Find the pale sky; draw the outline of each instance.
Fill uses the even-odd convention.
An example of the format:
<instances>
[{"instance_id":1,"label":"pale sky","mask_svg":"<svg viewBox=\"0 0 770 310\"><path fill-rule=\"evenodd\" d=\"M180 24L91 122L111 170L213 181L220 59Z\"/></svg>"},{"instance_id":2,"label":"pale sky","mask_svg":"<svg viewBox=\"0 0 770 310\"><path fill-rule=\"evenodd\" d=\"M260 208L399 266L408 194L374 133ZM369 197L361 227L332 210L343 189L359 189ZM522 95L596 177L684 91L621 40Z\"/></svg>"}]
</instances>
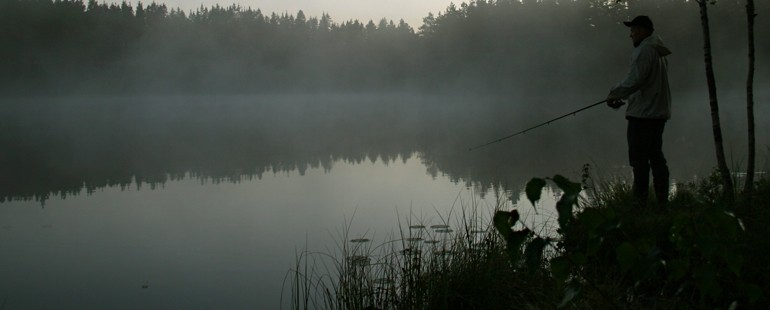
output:
<instances>
[{"instance_id":1,"label":"pale sky","mask_svg":"<svg viewBox=\"0 0 770 310\"><path fill-rule=\"evenodd\" d=\"M352 19L357 19L365 23L371 19L377 22L384 17L397 23L401 18L416 30L422 25L422 20L429 12L436 13L444 10L453 0L154 0L158 3L164 3L170 8L180 8L186 12L194 10L202 5L208 7L218 4L226 7L232 4L239 4L245 8L259 9L268 14L272 12L281 13L286 12L295 15L298 10L302 9L306 16L320 17L323 11L330 14L334 22L339 23ZM455 3L459 5L465 0L456 0ZM152 2L152 0L143 0L145 4Z\"/></svg>"}]
</instances>

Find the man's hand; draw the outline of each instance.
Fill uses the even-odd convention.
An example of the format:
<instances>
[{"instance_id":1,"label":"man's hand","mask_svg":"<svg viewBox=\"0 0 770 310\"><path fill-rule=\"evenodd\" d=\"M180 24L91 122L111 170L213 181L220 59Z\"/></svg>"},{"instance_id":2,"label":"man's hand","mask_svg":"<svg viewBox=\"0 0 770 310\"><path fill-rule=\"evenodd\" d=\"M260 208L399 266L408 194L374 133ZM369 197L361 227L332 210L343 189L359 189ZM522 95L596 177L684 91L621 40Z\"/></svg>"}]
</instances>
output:
<instances>
[{"instance_id":1,"label":"man's hand","mask_svg":"<svg viewBox=\"0 0 770 310\"><path fill-rule=\"evenodd\" d=\"M607 105L612 108L615 109L617 109L624 105L625 103L623 100L615 98L608 97L607 100Z\"/></svg>"}]
</instances>

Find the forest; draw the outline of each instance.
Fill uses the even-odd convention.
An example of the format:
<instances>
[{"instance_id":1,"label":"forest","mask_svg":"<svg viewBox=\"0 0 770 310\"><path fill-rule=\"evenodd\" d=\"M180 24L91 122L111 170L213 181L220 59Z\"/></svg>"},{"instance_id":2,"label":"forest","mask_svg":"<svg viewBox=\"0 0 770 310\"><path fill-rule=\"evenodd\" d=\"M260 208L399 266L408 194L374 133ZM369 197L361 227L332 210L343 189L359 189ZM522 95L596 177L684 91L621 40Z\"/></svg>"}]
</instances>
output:
<instances>
[{"instance_id":1,"label":"forest","mask_svg":"<svg viewBox=\"0 0 770 310\"><path fill-rule=\"evenodd\" d=\"M302 12L276 14L237 5L204 7L188 12L159 3L112 4L78 0L0 0L0 91L3 95L120 94L189 94L193 93L242 94L330 92L381 92L396 91L528 93L551 92L558 86L560 92L575 92L602 86L602 92L625 71L630 51L627 30L620 22L640 13L652 16L660 33L674 52L671 71L674 89L702 85L702 43L697 4L679 0L609 2L594 0L555 1L477 0L447 7L444 12L426 13L422 25L415 27L402 21L336 21L328 12L319 17L307 16ZM739 86L744 82L745 62L745 15L742 2L721 0L712 6L712 37L717 69L724 86ZM769 24L763 13L770 12L770 3L759 2L756 29L768 29ZM759 35L757 42L757 59L766 59L770 49L766 36ZM768 73L758 70L758 83L767 79Z\"/></svg>"}]
</instances>

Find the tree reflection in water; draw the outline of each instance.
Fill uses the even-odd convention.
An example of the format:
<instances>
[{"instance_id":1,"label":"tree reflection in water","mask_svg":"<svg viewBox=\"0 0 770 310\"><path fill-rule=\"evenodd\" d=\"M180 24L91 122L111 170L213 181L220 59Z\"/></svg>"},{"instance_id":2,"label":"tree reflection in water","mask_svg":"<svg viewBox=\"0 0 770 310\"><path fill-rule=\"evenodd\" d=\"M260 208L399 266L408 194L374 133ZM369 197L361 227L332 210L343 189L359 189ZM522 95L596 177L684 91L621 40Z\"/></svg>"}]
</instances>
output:
<instances>
[{"instance_id":1,"label":"tree reflection in water","mask_svg":"<svg viewBox=\"0 0 770 310\"><path fill-rule=\"evenodd\" d=\"M297 171L303 175L308 168L331 169L337 160L359 163L380 158L386 162L418 156L431 176L446 175L453 181L486 189L497 187L518 188L531 177L558 173L579 175L582 164L590 162L607 174L624 174L623 118L601 109L547 126L512 140L469 152L468 147L523 127L572 107L569 102L549 103L540 99L499 96L454 96L450 98L408 94L382 94L378 95L312 96L232 96L91 98L3 99L1 113L0 138L4 151L0 153L0 201L33 199L43 201L53 195L63 196L90 192L106 186L154 186L189 176L219 182L237 182L243 179L261 178L265 173ZM682 154L709 154L708 136L676 140L669 151L678 175L691 175L709 169L709 161ZM671 136L686 136L684 128L672 128Z\"/></svg>"}]
</instances>

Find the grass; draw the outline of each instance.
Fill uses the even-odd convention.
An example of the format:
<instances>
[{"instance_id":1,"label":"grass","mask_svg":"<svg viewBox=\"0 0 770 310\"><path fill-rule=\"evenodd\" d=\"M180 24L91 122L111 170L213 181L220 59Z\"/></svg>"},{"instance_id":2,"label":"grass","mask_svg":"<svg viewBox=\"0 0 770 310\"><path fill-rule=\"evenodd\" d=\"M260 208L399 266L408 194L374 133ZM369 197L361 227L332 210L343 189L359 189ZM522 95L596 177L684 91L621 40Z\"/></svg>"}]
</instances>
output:
<instances>
[{"instance_id":1,"label":"grass","mask_svg":"<svg viewBox=\"0 0 770 310\"><path fill-rule=\"evenodd\" d=\"M720 199L718 178L678 185L665 209L650 205L644 208L633 208L629 185L620 179L595 185L584 177L581 198L568 225L559 228L555 237L530 233L524 243L513 250L521 256L511 256L509 245L493 227L492 220L475 202L461 206L456 222L430 223L409 220L401 225L398 234L379 244L363 237L350 238L347 225L341 233L338 248L332 253L303 251L297 255L295 268L287 275L288 297L292 309L538 309L549 308L602 309L741 308L770 308L770 301L760 293L770 291L770 257L766 252L770 245L766 237L770 231L770 179L757 180L752 204L727 205ZM513 207L506 198L498 198L493 211L508 211ZM537 253L531 249L537 238L546 245ZM543 232L551 230L542 227L527 227L530 231ZM527 226L519 220L516 227Z\"/></svg>"}]
</instances>

